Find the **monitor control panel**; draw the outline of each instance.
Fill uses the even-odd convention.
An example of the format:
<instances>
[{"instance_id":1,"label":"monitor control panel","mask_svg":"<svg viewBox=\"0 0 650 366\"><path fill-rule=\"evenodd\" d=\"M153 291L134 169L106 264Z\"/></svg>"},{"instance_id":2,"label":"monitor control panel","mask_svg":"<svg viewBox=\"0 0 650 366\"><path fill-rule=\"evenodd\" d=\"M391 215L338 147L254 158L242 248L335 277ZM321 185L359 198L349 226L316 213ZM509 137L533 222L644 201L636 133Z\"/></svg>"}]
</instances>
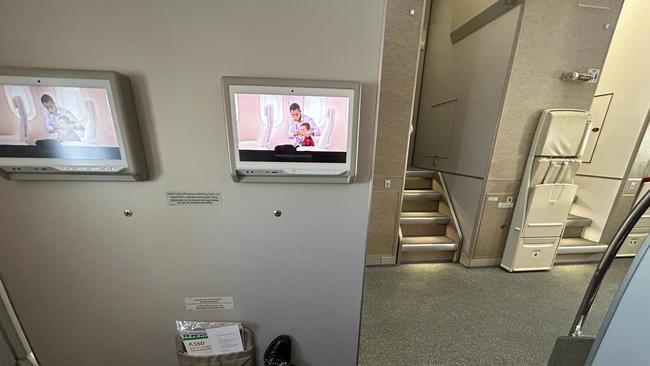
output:
<instances>
[{"instance_id":1,"label":"monitor control panel","mask_svg":"<svg viewBox=\"0 0 650 366\"><path fill-rule=\"evenodd\" d=\"M236 174L246 176L246 175L257 176L324 176L322 175L336 176L346 174L349 172L343 169L309 169L291 168L289 169L238 169Z\"/></svg>"},{"instance_id":2,"label":"monitor control panel","mask_svg":"<svg viewBox=\"0 0 650 366\"><path fill-rule=\"evenodd\" d=\"M4 171L15 173L28 173L51 172L58 172L101 173L116 173L122 171L125 167L111 166L72 166L67 165L63 166L41 167L36 166L32 167L28 166L22 167L0 167Z\"/></svg>"}]
</instances>

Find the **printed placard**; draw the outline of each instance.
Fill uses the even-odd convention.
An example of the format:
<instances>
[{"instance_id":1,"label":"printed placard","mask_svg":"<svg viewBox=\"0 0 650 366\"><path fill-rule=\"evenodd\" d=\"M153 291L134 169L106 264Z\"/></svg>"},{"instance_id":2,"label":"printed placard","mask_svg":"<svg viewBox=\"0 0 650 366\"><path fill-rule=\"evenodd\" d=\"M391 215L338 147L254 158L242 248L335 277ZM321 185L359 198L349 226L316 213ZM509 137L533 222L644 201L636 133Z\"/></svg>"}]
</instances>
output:
<instances>
[{"instance_id":1,"label":"printed placard","mask_svg":"<svg viewBox=\"0 0 650 366\"><path fill-rule=\"evenodd\" d=\"M189 297L185 298L186 310L191 311L203 311L226 310L230 310L234 309L234 302L232 296L225 296L223 297Z\"/></svg>"},{"instance_id":2,"label":"printed placard","mask_svg":"<svg viewBox=\"0 0 650 366\"><path fill-rule=\"evenodd\" d=\"M167 192L167 201L169 206L209 206L221 204L221 192L200 192L178 191L173 192Z\"/></svg>"}]
</instances>

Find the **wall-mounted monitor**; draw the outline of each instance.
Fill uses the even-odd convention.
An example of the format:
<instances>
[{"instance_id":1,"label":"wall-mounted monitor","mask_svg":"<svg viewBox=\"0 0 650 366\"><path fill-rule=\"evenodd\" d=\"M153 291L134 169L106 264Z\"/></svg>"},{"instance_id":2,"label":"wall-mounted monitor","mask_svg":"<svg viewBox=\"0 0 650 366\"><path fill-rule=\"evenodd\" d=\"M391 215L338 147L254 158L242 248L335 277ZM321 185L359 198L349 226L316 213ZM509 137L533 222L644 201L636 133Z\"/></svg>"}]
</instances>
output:
<instances>
[{"instance_id":1,"label":"wall-mounted monitor","mask_svg":"<svg viewBox=\"0 0 650 366\"><path fill-rule=\"evenodd\" d=\"M223 77L223 83L232 178L239 182L294 182L317 183L351 183L356 173L356 164L361 85L357 82Z\"/></svg>"},{"instance_id":2,"label":"wall-mounted monitor","mask_svg":"<svg viewBox=\"0 0 650 366\"><path fill-rule=\"evenodd\" d=\"M126 181L145 180L147 175L142 143L129 79L114 72L0 68L0 175L8 179L21 180L103 180Z\"/></svg>"}]
</instances>

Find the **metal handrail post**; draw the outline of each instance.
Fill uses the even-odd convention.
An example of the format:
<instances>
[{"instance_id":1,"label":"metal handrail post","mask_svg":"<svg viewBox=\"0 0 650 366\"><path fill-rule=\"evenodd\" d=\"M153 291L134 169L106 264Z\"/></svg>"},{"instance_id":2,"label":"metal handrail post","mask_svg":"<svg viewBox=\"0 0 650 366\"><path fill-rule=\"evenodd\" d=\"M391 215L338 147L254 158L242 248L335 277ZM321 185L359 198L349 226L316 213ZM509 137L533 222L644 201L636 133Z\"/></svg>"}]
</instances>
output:
<instances>
[{"instance_id":1,"label":"metal handrail post","mask_svg":"<svg viewBox=\"0 0 650 366\"><path fill-rule=\"evenodd\" d=\"M650 206L650 190L644 196L633 208L631 212L614 237L603 256L598 264L583 298L575 318L569 332L569 336L577 337L582 335L582 328L592 306L607 271L610 267L616 255L630 233L638 221Z\"/></svg>"}]
</instances>

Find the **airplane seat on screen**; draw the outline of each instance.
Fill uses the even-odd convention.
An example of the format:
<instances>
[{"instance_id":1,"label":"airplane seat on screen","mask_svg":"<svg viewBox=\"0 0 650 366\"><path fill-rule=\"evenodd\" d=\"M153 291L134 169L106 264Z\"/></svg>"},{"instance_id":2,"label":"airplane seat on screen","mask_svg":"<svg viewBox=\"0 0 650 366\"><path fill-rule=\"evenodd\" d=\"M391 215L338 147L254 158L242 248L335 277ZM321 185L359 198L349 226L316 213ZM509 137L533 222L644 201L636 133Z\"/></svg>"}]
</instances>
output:
<instances>
[{"instance_id":1,"label":"airplane seat on screen","mask_svg":"<svg viewBox=\"0 0 650 366\"><path fill-rule=\"evenodd\" d=\"M321 127L321 135L318 142L318 147L323 149L327 149L330 145L334 127L335 123L335 118L336 114L334 108L328 108L326 112L326 121L323 127Z\"/></svg>"},{"instance_id":2,"label":"airplane seat on screen","mask_svg":"<svg viewBox=\"0 0 650 366\"><path fill-rule=\"evenodd\" d=\"M28 116L22 96L14 96L12 99L12 104L15 110L19 117L19 121L17 131L13 134L0 135L0 144L7 144L20 145L27 144L28 130Z\"/></svg>"},{"instance_id":3,"label":"airplane seat on screen","mask_svg":"<svg viewBox=\"0 0 650 366\"><path fill-rule=\"evenodd\" d=\"M56 92L58 103L63 107L67 109L76 117L83 122L83 130L76 131L80 141L65 141L60 144L64 146L90 146L96 144L96 132L97 114L95 105L93 101L88 99L84 100L82 96L79 88L58 88Z\"/></svg>"},{"instance_id":4,"label":"airplane seat on screen","mask_svg":"<svg viewBox=\"0 0 650 366\"><path fill-rule=\"evenodd\" d=\"M86 108L88 112L88 120L86 124L85 132L83 138L87 142L91 144L95 144L97 140L96 124L96 120L97 116L96 109L94 104L91 100L87 100L85 104Z\"/></svg>"}]
</instances>

